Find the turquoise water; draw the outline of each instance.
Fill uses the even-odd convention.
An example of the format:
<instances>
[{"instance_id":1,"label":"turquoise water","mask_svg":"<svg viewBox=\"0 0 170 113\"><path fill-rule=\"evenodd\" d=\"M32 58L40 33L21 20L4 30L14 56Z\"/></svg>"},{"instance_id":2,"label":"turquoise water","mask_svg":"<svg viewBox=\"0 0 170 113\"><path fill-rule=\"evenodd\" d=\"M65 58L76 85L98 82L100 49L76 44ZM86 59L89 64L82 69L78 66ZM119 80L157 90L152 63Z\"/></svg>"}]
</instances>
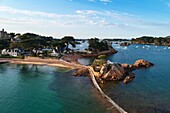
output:
<instances>
[{"instance_id":1,"label":"turquoise water","mask_svg":"<svg viewBox=\"0 0 170 113\"><path fill-rule=\"evenodd\" d=\"M4 64L0 66L0 113L103 113L107 112L107 108L103 105L101 101L96 95L97 90L93 86L93 85L88 77L75 77L71 75L72 71L67 70L60 68L50 67L44 66L26 65Z\"/></svg>"},{"instance_id":2,"label":"turquoise water","mask_svg":"<svg viewBox=\"0 0 170 113\"><path fill-rule=\"evenodd\" d=\"M4 64L0 66L0 113L104 113L109 111L99 96L98 92L93 86L93 85L88 77L75 77L71 75L72 71L60 68L50 67L44 66L26 65ZM147 69L140 69L135 71L136 77L132 82L126 85L122 82L109 82L101 86L105 93L107 94L117 103L124 109L130 113L170 113L170 50L168 47L160 46L136 45L132 45L128 47L121 47L118 45L113 45L114 48L119 51L118 53L108 57L109 60L116 62L133 64L136 60L141 59L145 59L156 64L152 67ZM81 62L89 65L92 61L92 59L81 59Z\"/></svg>"},{"instance_id":3,"label":"turquoise water","mask_svg":"<svg viewBox=\"0 0 170 113\"><path fill-rule=\"evenodd\" d=\"M112 46L120 52L109 57L108 58L108 59L114 62L126 63L133 64L136 60L140 59L144 59L154 63L156 65L152 67L147 69L140 69L135 71L136 78L130 83L126 85L122 82L110 82L106 84L102 85L103 90L117 103L124 109L129 112L132 113L170 113L170 48L162 46L140 45L132 45L126 48L127 47L121 47L118 45L114 45Z\"/></svg>"}]
</instances>

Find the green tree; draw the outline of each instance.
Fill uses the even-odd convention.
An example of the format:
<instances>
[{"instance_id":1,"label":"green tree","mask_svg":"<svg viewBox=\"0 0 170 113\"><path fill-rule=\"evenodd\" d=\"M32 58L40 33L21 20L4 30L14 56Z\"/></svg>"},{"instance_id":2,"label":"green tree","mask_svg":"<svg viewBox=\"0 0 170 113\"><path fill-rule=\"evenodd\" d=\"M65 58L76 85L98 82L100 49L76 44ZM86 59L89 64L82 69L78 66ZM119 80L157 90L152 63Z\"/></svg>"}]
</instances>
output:
<instances>
[{"instance_id":1,"label":"green tree","mask_svg":"<svg viewBox=\"0 0 170 113\"><path fill-rule=\"evenodd\" d=\"M66 36L62 38L61 41L63 44L64 42L66 46L66 50L70 49L68 48L69 44L73 45L71 46L75 48L76 47L75 43L76 45L76 42L74 38L75 37L70 36Z\"/></svg>"},{"instance_id":2,"label":"green tree","mask_svg":"<svg viewBox=\"0 0 170 113\"><path fill-rule=\"evenodd\" d=\"M24 34L18 37L20 40L19 42L13 42L10 44L10 48L12 48L19 47L24 49L25 50L30 50L34 48L36 49L41 48L52 46L53 39L52 37L48 37L42 36L35 34L31 33L27 33L25 34Z\"/></svg>"},{"instance_id":3,"label":"green tree","mask_svg":"<svg viewBox=\"0 0 170 113\"><path fill-rule=\"evenodd\" d=\"M10 40L0 40L0 50L4 49L9 48L10 44Z\"/></svg>"},{"instance_id":4,"label":"green tree","mask_svg":"<svg viewBox=\"0 0 170 113\"><path fill-rule=\"evenodd\" d=\"M92 38L88 40L89 46L88 48L90 48L88 49L94 52L98 52L102 51L109 50L110 46L108 44L106 40L99 41L99 39L97 38Z\"/></svg>"},{"instance_id":5,"label":"green tree","mask_svg":"<svg viewBox=\"0 0 170 113\"><path fill-rule=\"evenodd\" d=\"M105 59L106 59L106 55L99 55L98 58L102 60Z\"/></svg>"}]
</instances>

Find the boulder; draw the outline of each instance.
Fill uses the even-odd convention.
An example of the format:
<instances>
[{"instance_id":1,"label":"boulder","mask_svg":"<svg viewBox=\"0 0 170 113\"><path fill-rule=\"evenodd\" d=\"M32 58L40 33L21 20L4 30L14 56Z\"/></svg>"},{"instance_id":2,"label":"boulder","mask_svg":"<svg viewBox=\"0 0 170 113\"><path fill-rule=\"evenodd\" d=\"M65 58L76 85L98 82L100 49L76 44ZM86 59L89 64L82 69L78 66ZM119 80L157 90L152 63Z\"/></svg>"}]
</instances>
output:
<instances>
[{"instance_id":1,"label":"boulder","mask_svg":"<svg viewBox=\"0 0 170 113\"><path fill-rule=\"evenodd\" d=\"M76 72L73 73L74 76L89 76L89 70L86 68L79 68L81 69L77 69Z\"/></svg>"},{"instance_id":2,"label":"boulder","mask_svg":"<svg viewBox=\"0 0 170 113\"><path fill-rule=\"evenodd\" d=\"M125 69L119 64L113 64L111 68L106 74L102 76L102 79L107 81L118 80L122 80L124 77L126 73Z\"/></svg>"},{"instance_id":3,"label":"boulder","mask_svg":"<svg viewBox=\"0 0 170 113\"><path fill-rule=\"evenodd\" d=\"M153 63L147 61L142 59L143 60L137 60L133 65L125 64L121 64L121 65L125 70L129 72L130 71L131 71L142 68L148 68L154 65Z\"/></svg>"},{"instance_id":4,"label":"boulder","mask_svg":"<svg viewBox=\"0 0 170 113\"><path fill-rule=\"evenodd\" d=\"M95 72L100 72L101 68L101 66L96 66L93 68Z\"/></svg>"},{"instance_id":5,"label":"boulder","mask_svg":"<svg viewBox=\"0 0 170 113\"><path fill-rule=\"evenodd\" d=\"M121 65L125 70L129 70L131 66L132 65L126 64L121 64Z\"/></svg>"},{"instance_id":6,"label":"boulder","mask_svg":"<svg viewBox=\"0 0 170 113\"><path fill-rule=\"evenodd\" d=\"M126 84L130 82L135 78L135 74L131 72L130 72L126 77L123 82Z\"/></svg>"},{"instance_id":7,"label":"boulder","mask_svg":"<svg viewBox=\"0 0 170 113\"><path fill-rule=\"evenodd\" d=\"M129 64L122 64L120 65L124 68L129 68Z\"/></svg>"},{"instance_id":8,"label":"boulder","mask_svg":"<svg viewBox=\"0 0 170 113\"><path fill-rule=\"evenodd\" d=\"M133 65L133 67L136 67L136 69L144 67L144 68L148 68L154 65L153 63L147 61L142 59L143 60L137 60Z\"/></svg>"},{"instance_id":9,"label":"boulder","mask_svg":"<svg viewBox=\"0 0 170 113\"><path fill-rule=\"evenodd\" d=\"M96 76L95 78L96 78L97 83L104 84L105 83L101 78Z\"/></svg>"},{"instance_id":10,"label":"boulder","mask_svg":"<svg viewBox=\"0 0 170 113\"><path fill-rule=\"evenodd\" d=\"M101 69L100 72L101 75L103 75L107 73L107 66L108 65L104 64Z\"/></svg>"}]
</instances>

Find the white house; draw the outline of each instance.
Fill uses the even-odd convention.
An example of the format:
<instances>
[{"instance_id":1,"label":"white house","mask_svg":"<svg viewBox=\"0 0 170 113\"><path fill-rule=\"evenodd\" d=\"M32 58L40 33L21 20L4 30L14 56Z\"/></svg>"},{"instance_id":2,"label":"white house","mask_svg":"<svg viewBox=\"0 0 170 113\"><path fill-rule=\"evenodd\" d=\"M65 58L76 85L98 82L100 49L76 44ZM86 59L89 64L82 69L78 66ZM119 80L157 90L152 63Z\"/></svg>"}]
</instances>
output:
<instances>
[{"instance_id":1,"label":"white house","mask_svg":"<svg viewBox=\"0 0 170 113\"><path fill-rule=\"evenodd\" d=\"M52 56L58 56L58 54L53 48L51 55Z\"/></svg>"},{"instance_id":2,"label":"white house","mask_svg":"<svg viewBox=\"0 0 170 113\"><path fill-rule=\"evenodd\" d=\"M3 49L1 53L3 55L8 55L16 57L20 55L21 55L22 51L21 49L16 48L14 49Z\"/></svg>"}]
</instances>

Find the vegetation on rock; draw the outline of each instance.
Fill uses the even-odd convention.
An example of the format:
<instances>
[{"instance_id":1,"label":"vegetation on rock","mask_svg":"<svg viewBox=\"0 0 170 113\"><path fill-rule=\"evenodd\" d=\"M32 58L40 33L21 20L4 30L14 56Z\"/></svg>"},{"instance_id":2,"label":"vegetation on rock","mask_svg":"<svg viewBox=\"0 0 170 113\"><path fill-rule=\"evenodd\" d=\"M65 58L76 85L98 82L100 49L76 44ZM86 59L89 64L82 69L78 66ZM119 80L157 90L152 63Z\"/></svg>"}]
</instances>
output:
<instances>
[{"instance_id":1,"label":"vegetation on rock","mask_svg":"<svg viewBox=\"0 0 170 113\"><path fill-rule=\"evenodd\" d=\"M92 38L88 40L89 46L89 48L88 48L90 51L97 52L105 51L110 49L112 47L110 46L109 46L108 42L105 40L100 41L98 38Z\"/></svg>"},{"instance_id":2,"label":"vegetation on rock","mask_svg":"<svg viewBox=\"0 0 170 113\"><path fill-rule=\"evenodd\" d=\"M98 59L95 59L92 64L93 69L97 72L99 72L104 64L106 64L107 61L105 60L106 56L105 55L102 55L98 56Z\"/></svg>"},{"instance_id":3,"label":"vegetation on rock","mask_svg":"<svg viewBox=\"0 0 170 113\"><path fill-rule=\"evenodd\" d=\"M103 60L106 59L106 55L99 55L98 58L99 59Z\"/></svg>"}]
</instances>

